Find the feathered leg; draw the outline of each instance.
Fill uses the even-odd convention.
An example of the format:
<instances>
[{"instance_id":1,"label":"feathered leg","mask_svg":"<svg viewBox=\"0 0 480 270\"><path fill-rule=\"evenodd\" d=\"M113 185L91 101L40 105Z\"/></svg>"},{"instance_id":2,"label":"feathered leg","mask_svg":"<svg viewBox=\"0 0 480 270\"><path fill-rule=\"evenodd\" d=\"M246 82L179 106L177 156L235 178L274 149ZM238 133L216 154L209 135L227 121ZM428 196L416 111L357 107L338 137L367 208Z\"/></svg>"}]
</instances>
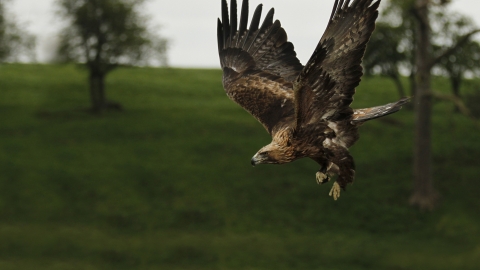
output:
<instances>
[{"instance_id":1,"label":"feathered leg","mask_svg":"<svg viewBox=\"0 0 480 270\"><path fill-rule=\"evenodd\" d=\"M353 158L345 147L339 146L331 146L327 149L325 149L328 159L323 157L319 157L311 158L319 164L321 168L316 174L316 180L318 184L322 184L326 183L330 181L330 175L336 174L338 176L329 194L331 196L336 200L339 198L341 190L345 190L348 183L352 183L354 178L355 172L355 167Z\"/></svg>"},{"instance_id":2,"label":"feathered leg","mask_svg":"<svg viewBox=\"0 0 480 270\"><path fill-rule=\"evenodd\" d=\"M355 173L355 166L353 158L349 153L347 149L342 147L338 147L335 150L335 157L331 160L337 168L335 168L337 172L338 176L329 194L331 196L336 200L337 200L340 195L340 191L346 189L347 184L352 183L354 179Z\"/></svg>"}]
</instances>

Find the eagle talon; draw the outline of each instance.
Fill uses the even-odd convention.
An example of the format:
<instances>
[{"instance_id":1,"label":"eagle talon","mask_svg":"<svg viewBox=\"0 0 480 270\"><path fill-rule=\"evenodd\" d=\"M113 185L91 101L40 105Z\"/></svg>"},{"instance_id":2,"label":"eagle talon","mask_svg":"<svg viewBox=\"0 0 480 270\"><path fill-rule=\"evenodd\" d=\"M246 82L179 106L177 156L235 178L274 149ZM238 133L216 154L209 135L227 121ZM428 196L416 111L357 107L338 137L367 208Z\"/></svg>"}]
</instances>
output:
<instances>
[{"instance_id":1,"label":"eagle talon","mask_svg":"<svg viewBox=\"0 0 480 270\"><path fill-rule=\"evenodd\" d=\"M335 182L332 187L331 191L329 192L329 196L332 196L335 201L340 197L340 193L341 189L339 184L336 182Z\"/></svg>"},{"instance_id":2,"label":"eagle talon","mask_svg":"<svg viewBox=\"0 0 480 270\"><path fill-rule=\"evenodd\" d=\"M316 178L317 184L324 184L330 181L330 177L327 174L320 171L319 170L316 174Z\"/></svg>"}]
</instances>

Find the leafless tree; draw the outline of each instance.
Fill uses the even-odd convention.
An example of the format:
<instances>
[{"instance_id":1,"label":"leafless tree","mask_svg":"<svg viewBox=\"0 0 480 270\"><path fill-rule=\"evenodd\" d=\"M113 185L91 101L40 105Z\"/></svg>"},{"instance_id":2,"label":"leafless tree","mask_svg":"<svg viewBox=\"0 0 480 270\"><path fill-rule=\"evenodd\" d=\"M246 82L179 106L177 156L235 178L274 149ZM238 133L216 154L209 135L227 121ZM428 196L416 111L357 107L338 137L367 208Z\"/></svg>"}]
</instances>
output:
<instances>
[{"instance_id":1,"label":"leafless tree","mask_svg":"<svg viewBox=\"0 0 480 270\"><path fill-rule=\"evenodd\" d=\"M470 39L471 36L480 30L473 30L459 38L456 42L436 55L433 53L431 25L429 14L432 5L445 5L450 1L415 0L412 10L417 23L416 31L417 35L416 40L416 94L414 99L415 109L415 132L414 155L414 190L410 199L410 203L422 209L430 210L434 209L438 202L439 194L434 188L432 174L431 128L432 106L432 98L434 94L431 88L431 78L432 68L443 59L453 54L461 46Z\"/></svg>"}]
</instances>

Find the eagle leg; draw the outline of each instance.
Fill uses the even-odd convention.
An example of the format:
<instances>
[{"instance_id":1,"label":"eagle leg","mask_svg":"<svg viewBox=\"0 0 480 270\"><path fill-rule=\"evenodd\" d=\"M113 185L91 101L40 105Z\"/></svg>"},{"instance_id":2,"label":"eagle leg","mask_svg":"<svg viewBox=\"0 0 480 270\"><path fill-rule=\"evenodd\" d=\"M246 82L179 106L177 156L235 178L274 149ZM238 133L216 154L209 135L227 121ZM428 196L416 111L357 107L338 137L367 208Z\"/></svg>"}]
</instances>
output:
<instances>
[{"instance_id":1,"label":"eagle leg","mask_svg":"<svg viewBox=\"0 0 480 270\"><path fill-rule=\"evenodd\" d=\"M345 190L347 185L348 184L353 182L355 173L355 166L354 162L353 157L349 154L348 149L341 147L337 147L334 152L336 154L330 163L331 164L327 171L335 172L338 176L332 187L331 191L329 192L329 196L332 196L335 201L340 197L341 190Z\"/></svg>"},{"instance_id":2,"label":"eagle leg","mask_svg":"<svg viewBox=\"0 0 480 270\"><path fill-rule=\"evenodd\" d=\"M317 184L324 184L330 181L330 178L327 172L330 168L332 165L333 164L327 165L330 163L326 160L322 160L324 161L318 162L321 164L321 168L316 174L316 178Z\"/></svg>"}]
</instances>

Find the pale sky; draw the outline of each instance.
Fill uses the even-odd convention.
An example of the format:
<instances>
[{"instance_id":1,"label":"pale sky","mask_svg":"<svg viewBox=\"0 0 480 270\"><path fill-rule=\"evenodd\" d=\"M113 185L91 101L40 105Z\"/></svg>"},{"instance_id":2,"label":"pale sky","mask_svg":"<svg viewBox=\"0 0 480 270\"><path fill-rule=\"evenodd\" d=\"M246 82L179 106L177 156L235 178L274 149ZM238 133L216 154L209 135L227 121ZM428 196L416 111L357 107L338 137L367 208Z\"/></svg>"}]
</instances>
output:
<instances>
[{"instance_id":1,"label":"pale sky","mask_svg":"<svg viewBox=\"0 0 480 270\"><path fill-rule=\"evenodd\" d=\"M168 54L170 67L201 67L214 68L219 67L216 40L216 22L220 14L220 0L149 0L145 6L145 13L149 15L153 26L158 26L159 33L170 40L171 44ZM295 49L301 62L305 63L313 51L325 28L335 0L250 0L250 18L257 4L263 3L263 15L265 15L271 7L275 7L275 19L279 19L287 32L290 41L295 45ZM56 39L56 35L63 24L56 14L55 0L10 0L9 9L26 29L37 36L37 58L41 63L51 58ZM453 0L452 9L472 17L480 27L480 18L478 14L480 7L480 0ZM239 10L242 1L238 0Z\"/></svg>"}]
</instances>

